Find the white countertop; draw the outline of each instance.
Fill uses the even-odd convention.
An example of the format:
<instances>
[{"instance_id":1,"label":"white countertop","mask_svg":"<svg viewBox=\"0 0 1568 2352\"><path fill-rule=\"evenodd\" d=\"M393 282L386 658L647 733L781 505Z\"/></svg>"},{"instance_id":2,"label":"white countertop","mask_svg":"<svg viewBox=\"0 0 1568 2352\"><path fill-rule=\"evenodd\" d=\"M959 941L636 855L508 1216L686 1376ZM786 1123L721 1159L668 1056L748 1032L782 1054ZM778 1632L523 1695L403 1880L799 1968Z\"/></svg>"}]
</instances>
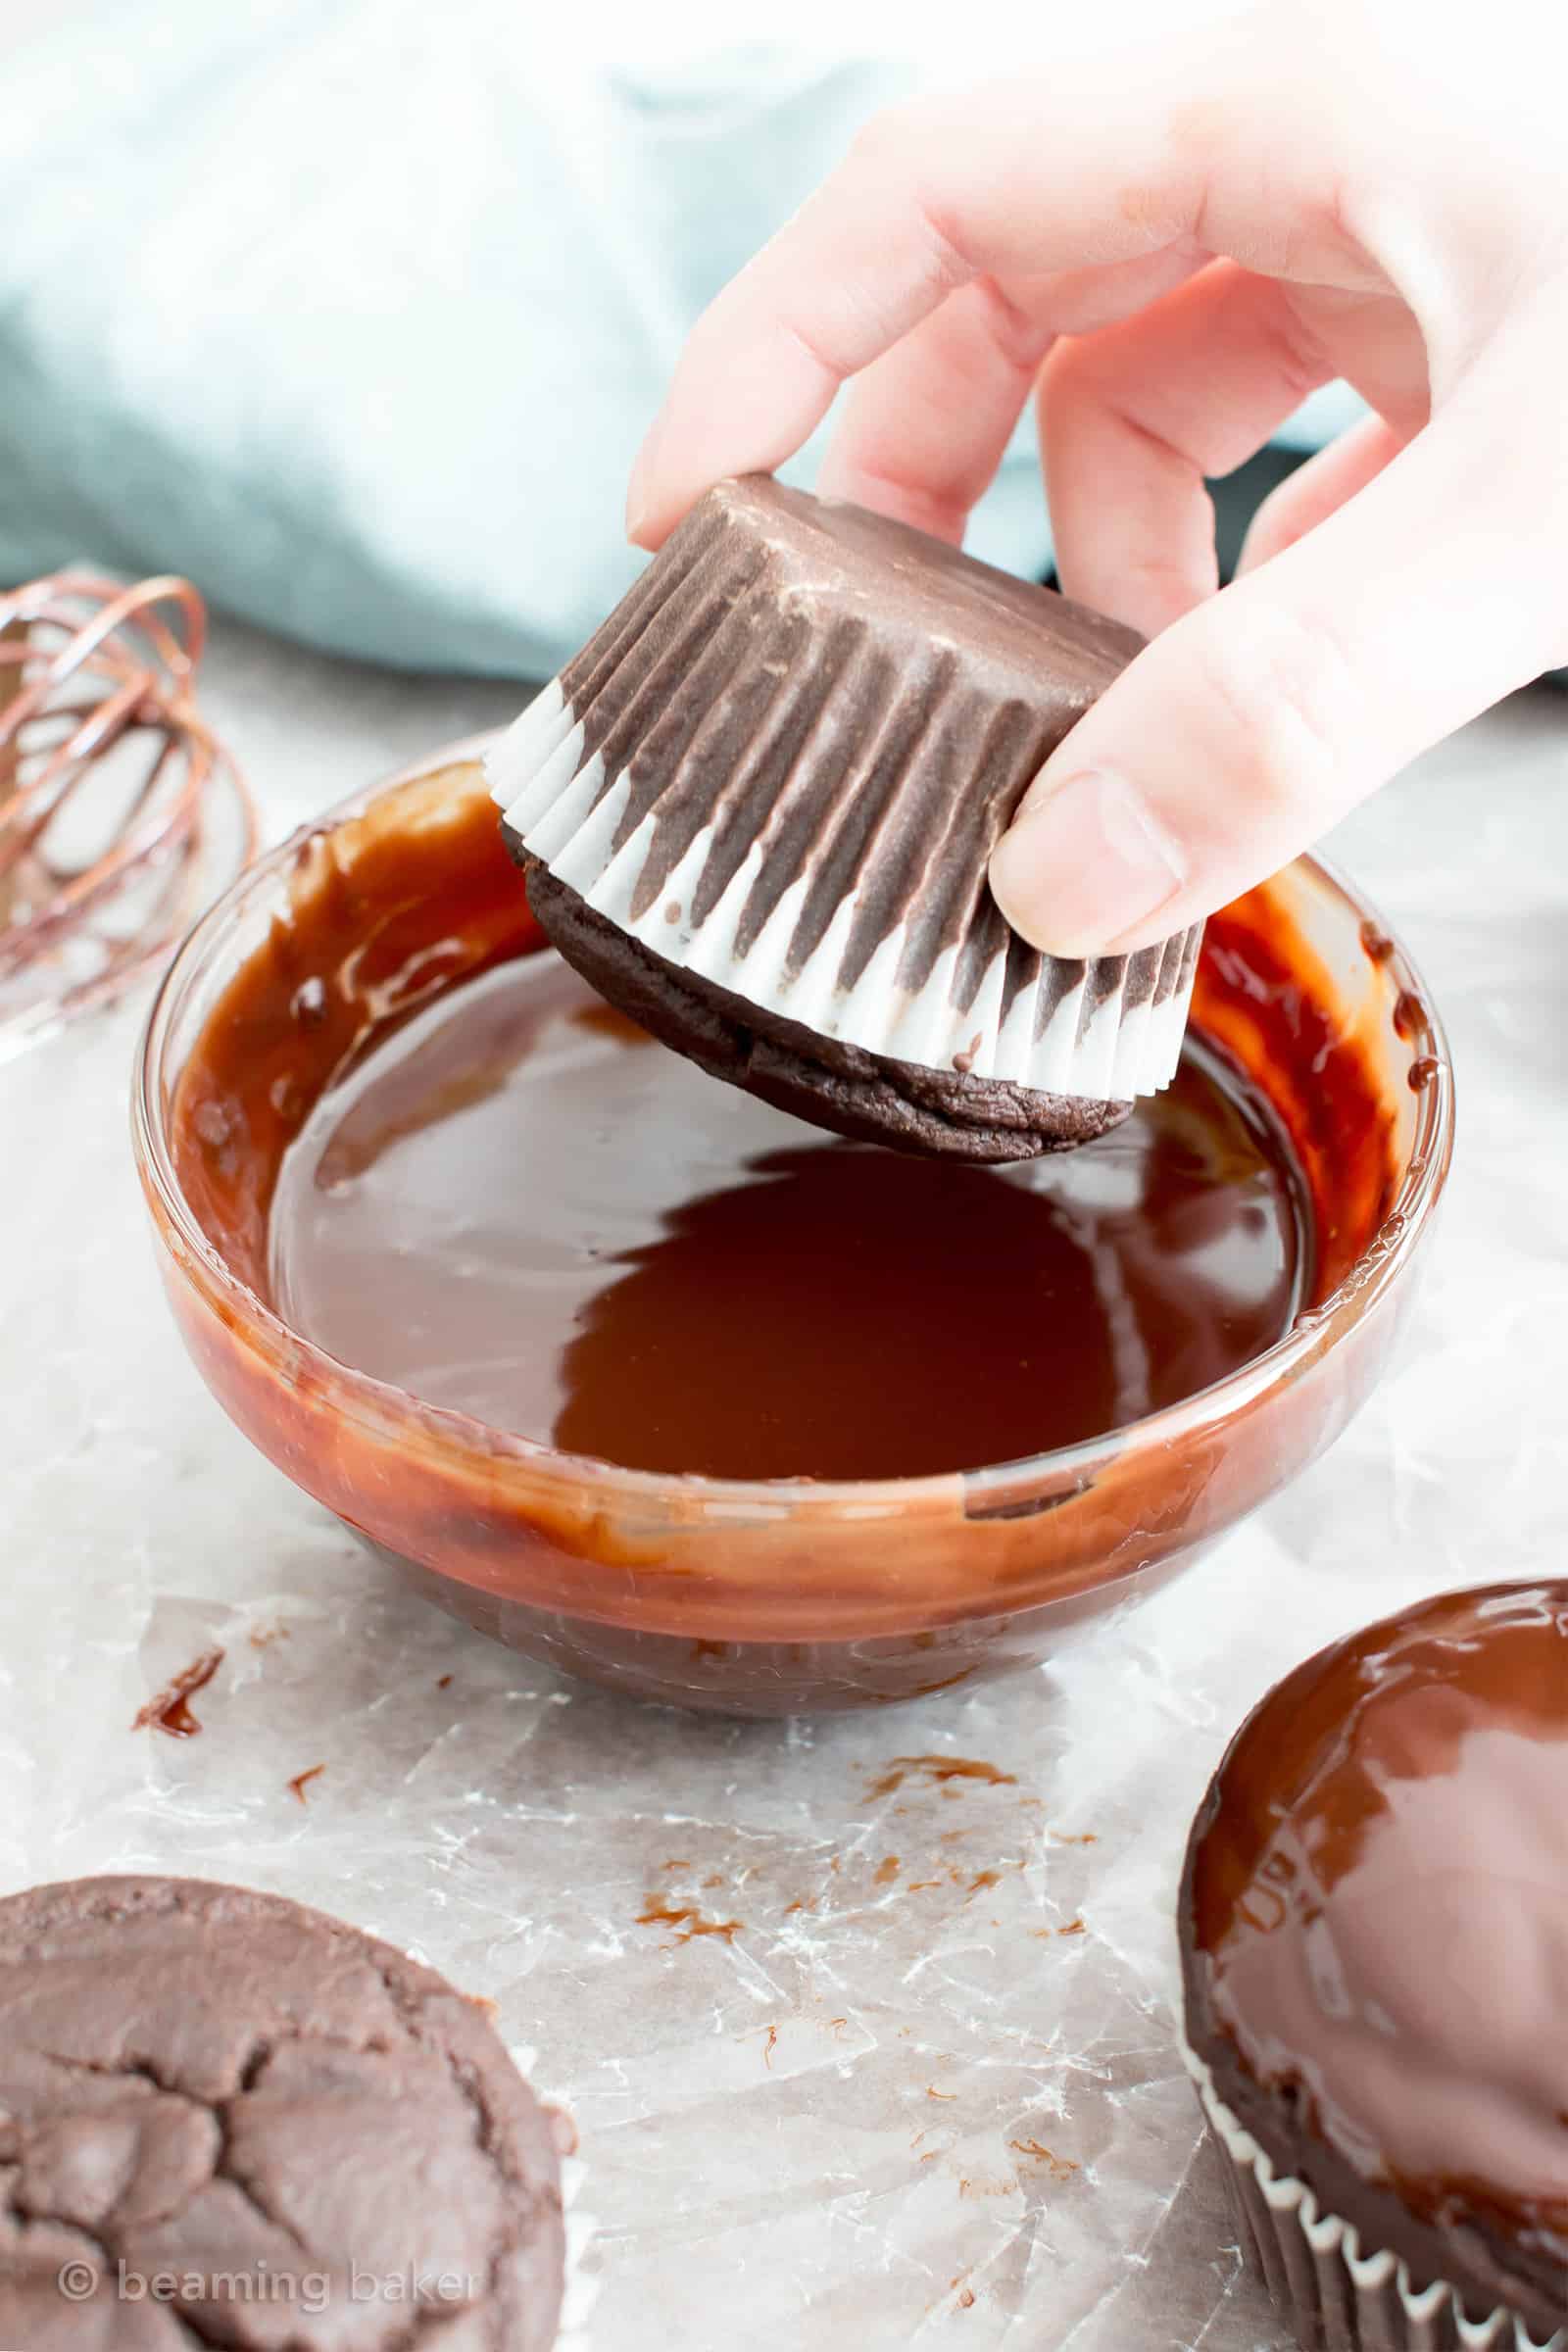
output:
<instances>
[{"instance_id":1,"label":"white countertop","mask_svg":"<svg viewBox=\"0 0 1568 2352\"><path fill-rule=\"evenodd\" d=\"M1048 1668L971 1695L853 1719L741 1726L628 1705L513 1657L415 1600L237 1436L187 1365L159 1292L126 1140L127 1070L145 997L0 1068L0 1886L117 1868L236 1877L322 1905L411 1947L498 2007L508 2040L536 2047L538 2082L572 2106L581 2130L596 2352L1036 2347L1086 2352L1257 2352L1282 2340L1261 2291L1244 2279L1174 2042L1171 1901L1188 1820L1226 1738L1264 1686L1324 1641L1431 1588L1567 1570L1561 1505L1568 1323L1568 696L1541 689L1476 724L1347 826L1335 846L1411 947L1453 1038L1461 1130L1457 1163L1399 1366L1331 1455L1189 1576ZM446 740L510 715L514 690L393 677L314 658L220 624L203 699L261 791L270 835ZM129 1728L147 1693L210 1643L227 1653L188 1743ZM894 1758L946 1751L995 1762L1012 1786L933 1785L915 1773L891 1797L866 1794ZM741 1932L681 1944L637 1919L652 1888L687 1889ZM302 1806L287 1780L324 1763Z\"/></svg>"}]
</instances>

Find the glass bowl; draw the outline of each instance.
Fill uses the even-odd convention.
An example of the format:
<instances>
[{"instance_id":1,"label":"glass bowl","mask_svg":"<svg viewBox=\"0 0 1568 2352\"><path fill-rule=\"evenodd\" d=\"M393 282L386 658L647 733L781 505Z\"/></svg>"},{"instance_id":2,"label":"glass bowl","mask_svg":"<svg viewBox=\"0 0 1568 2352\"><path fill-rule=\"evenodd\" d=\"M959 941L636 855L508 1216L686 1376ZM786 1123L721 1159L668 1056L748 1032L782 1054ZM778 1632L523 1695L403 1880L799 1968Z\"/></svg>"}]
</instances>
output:
<instances>
[{"instance_id":1,"label":"glass bowl","mask_svg":"<svg viewBox=\"0 0 1568 2352\"><path fill-rule=\"evenodd\" d=\"M416 1399L331 1358L281 1320L266 1299L266 1202L226 1196L220 1116L208 1102L194 1137L179 1091L197 1042L230 1034L234 987L304 907L329 911L355 979L349 1028L319 1027L307 1093L443 988L540 942L487 808L476 745L461 746L358 798L253 864L198 923L170 969L148 1019L133 1087L133 1141L170 1302L197 1367L231 1419L284 1473L450 1611L518 1651L641 1696L744 1716L846 1708L925 1694L1040 1662L1076 1628L1171 1577L1323 1451L1370 1392L1396 1340L1451 1152L1453 1107L1448 1051L1414 967L1353 887L1306 857L1210 922L1195 1001L1195 1024L1261 1088L1289 1132L1316 1218L1316 1280L1304 1309L1279 1344L1206 1391L1093 1443L945 1476L863 1483L744 1483L645 1473L560 1452ZM253 1057L298 1049L298 1006L275 991L253 999L236 1053ZM400 858L421 887L387 894Z\"/></svg>"}]
</instances>

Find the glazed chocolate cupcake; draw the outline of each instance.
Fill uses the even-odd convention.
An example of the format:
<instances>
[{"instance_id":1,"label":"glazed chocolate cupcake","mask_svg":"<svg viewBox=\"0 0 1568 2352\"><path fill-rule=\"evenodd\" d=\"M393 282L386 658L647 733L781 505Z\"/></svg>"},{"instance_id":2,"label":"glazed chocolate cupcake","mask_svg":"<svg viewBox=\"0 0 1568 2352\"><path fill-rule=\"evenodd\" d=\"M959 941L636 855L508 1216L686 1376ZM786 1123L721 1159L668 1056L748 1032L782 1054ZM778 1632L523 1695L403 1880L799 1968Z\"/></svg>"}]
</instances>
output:
<instances>
[{"instance_id":1,"label":"glazed chocolate cupcake","mask_svg":"<svg viewBox=\"0 0 1568 2352\"><path fill-rule=\"evenodd\" d=\"M556 2337L564 2278L560 2163L550 2122L480 2010L424 1966L339 1922L271 1895L201 1882L122 1877L41 1886L0 1904L0 2345L67 2352L172 2352L199 2341L254 2352L399 2352L417 2341L479 2352L544 2352Z\"/></svg>"},{"instance_id":2,"label":"glazed chocolate cupcake","mask_svg":"<svg viewBox=\"0 0 1568 2352\"><path fill-rule=\"evenodd\" d=\"M1089 1141L1169 1081L1179 1058L1200 931L1132 956L1080 961L1043 956L1009 929L988 889L987 861L1032 778L1081 714L1141 647L1135 632L895 522L755 476L720 484L694 509L611 617L489 756L489 777L538 919L564 955L624 1010L708 1068L825 1127L920 1151L1005 1161Z\"/></svg>"},{"instance_id":3,"label":"glazed chocolate cupcake","mask_svg":"<svg viewBox=\"0 0 1568 2352\"><path fill-rule=\"evenodd\" d=\"M1188 2060L1234 2183L1245 2244L1305 2346L1384 2352L1457 2352L1568 2342L1568 1582L1446 1594L1332 1646L1296 1671L1261 1702L1233 1741L1200 1807L1188 1851L1180 1903Z\"/></svg>"}]
</instances>

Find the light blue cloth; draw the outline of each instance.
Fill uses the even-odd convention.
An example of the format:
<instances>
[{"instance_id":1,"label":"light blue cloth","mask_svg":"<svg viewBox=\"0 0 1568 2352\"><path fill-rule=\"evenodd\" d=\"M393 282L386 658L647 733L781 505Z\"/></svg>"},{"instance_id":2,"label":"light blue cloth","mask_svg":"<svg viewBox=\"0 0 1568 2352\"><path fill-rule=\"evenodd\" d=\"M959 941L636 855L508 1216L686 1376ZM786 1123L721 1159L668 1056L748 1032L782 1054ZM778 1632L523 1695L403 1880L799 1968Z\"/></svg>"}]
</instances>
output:
<instances>
[{"instance_id":1,"label":"light blue cloth","mask_svg":"<svg viewBox=\"0 0 1568 2352\"><path fill-rule=\"evenodd\" d=\"M829 169L866 114L910 85L914 69L872 59L819 62L754 53L656 70L563 56L570 37L557 30L547 71L520 0L92 0L5 63L0 127L0 578L17 580L81 556L131 572L177 568L229 610L327 648L402 664L538 677L551 671L602 617L637 567L619 528L626 473L688 326L705 303ZM1026 572L1048 561L1049 541L1031 440L1022 434L969 539L975 552ZM820 435L793 475L809 481Z\"/></svg>"}]
</instances>

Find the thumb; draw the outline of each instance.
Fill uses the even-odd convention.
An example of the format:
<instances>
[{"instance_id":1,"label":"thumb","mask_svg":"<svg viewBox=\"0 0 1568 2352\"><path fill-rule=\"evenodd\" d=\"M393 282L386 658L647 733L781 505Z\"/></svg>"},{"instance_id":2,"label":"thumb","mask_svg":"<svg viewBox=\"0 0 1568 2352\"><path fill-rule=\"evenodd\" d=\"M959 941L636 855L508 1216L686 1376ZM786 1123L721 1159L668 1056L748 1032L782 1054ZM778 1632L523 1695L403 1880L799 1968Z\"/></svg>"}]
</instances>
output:
<instances>
[{"instance_id":1,"label":"thumb","mask_svg":"<svg viewBox=\"0 0 1568 2352\"><path fill-rule=\"evenodd\" d=\"M1063 956L1133 951L1197 921L1285 863L1407 760L1499 697L1568 657L1568 597L1562 584L1561 550L1568 527L1568 463L1552 432L1528 429L1551 374L1538 374L1519 396L1494 397L1477 378L1366 487L1307 536L1174 623L1142 653L1082 718L1032 784L991 862L991 886L1005 917L1031 944Z\"/></svg>"}]
</instances>

